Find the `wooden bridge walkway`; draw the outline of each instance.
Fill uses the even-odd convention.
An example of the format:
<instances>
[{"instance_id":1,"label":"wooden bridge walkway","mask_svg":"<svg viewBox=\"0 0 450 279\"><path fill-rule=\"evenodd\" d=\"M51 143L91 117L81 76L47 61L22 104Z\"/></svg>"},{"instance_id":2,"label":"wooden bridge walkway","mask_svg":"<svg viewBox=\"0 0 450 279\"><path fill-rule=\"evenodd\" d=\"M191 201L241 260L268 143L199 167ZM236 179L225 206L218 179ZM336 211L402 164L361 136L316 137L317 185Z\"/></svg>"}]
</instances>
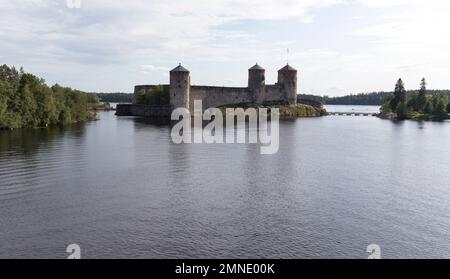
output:
<instances>
[{"instance_id":1,"label":"wooden bridge walkway","mask_svg":"<svg viewBox=\"0 0 450 279\"><path fill-rule=\"evenodd\" d=\"M378 114L378 113L360 112L328 112L328 115L341 116L377 116Z\"/></svg>"}]
</instances>

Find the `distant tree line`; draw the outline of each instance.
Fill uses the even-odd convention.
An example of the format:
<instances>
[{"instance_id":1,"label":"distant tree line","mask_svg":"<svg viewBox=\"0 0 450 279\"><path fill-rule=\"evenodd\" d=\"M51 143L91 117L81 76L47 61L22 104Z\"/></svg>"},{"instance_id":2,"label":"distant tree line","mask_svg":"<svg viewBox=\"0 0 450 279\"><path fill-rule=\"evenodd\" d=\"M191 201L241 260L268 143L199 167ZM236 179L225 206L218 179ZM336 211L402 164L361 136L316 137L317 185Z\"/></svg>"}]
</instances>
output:
<instances>
[{"instance_id":1,"label":"distant tree line","mask_svg":"<svg viewBox=\"0 0 450 279\"><path fill-rule=\"evenodd\" d=\"M316 95L306 94L298 94L297 97L298 102L301 102L303 100L309 100L315 102L322 103L320 104L325 104L325 102L324 97Z\"/></svg>"},{"instance_id":2,"label":"distant tree line","mask_svg":"<svg viewBox=\"0 0 450 279\"><path fill-rule=\"evenodd\" d=\"M23 69L18 70L3 64L0 68L0 129L4 129L28 127L45 127L50 125L67 124L77 122L86 121L95 117L93 113L88 110L87 103L97 103L99 98L95 95L86 94L80 91L65 87L56 84L51 87L47 86L44 80L29 73L25 73Z\"/></svg>"},{"instance_id":3,"label":"distant tree line","mask_svg":"<svg viewBox=\"0 0 450 279\"><path fill-rule=\"evenodd\" d=\"M363 93L347 95L348 96L333 97L325 96L309 95L305 94L299 95L299 98L305 99L309 99L322 102L323 104L334 105L367 105L380 106L384 104L384 103L393 92L389 92L381 91L382 92ZM438 95L442 93L450 98L450 90L428 90L427 93L434 95ZM406 96L410 96L414 94L418 93L418 90L406 90Z\"/></svg>"},{"instance_id":4,"label":"distant tree line","mask_svg":"<svg viewBox=\"0 0 450 279\"><path fill-rule=\"evenodd\" d=\"M134 95L130 93L91 93L98 96L101 102L114 103L132 103L133 101Z\"/></svg>"},{"instance_id":5,"label":"distant tree line","mask_svg":"<svg viewBox=\"0 0 450 279\"><path fill-rule=\"evenodd\" d=\"M334 105L377 105L381 106L389 96L392 92L374 92L370 93L365 93L353 94L345 96L339 97L332 97L324 96L323 98L325 104Z\"/></svg>"},{"instance_id":6,"label":"distant tree line","mask_svg":"<svg viewBox=\"0 0 450 279\"><path fill-rule=\"evenodd\" d=\"M447 118L450 108L448 95L443 92L428 92L426 86L426 81L423 77L420 84L420 89L409 94L406 91L402 79L399 79L396 84L394 92L389 96L382 106L381 111L385 113L396 113L398 119L424 119L443 118Z\"/></svg>"}]
</instances>

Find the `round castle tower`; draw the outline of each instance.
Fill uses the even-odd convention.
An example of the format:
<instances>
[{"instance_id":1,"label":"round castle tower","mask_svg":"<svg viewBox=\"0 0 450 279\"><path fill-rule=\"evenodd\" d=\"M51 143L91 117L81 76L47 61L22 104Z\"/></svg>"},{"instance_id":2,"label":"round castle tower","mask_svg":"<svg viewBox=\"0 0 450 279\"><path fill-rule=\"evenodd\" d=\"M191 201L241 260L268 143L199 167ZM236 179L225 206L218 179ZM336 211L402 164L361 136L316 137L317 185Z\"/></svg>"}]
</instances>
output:
<instances>
[{"instance_id":1,"label":"round castle tower","mask_svg":"<svg viewBox=\"0 0 450 279\"><path fill-rule=\"evenodd\" d=\"M297 70L289 65L290 64L288 64L278 71L278 83L282 86L285 93L284 97L287 102L292 105L298 104L297 103Z\"/></svg>"},{"instance_id":2,"label":"round castle tower","mask_svg":"<svg viewBox=\"0 0 450 279\"><path fill-rule=\"evenodd\" d=\"M252 95L253 101L254 103L258 105L262 105L264 101L265 97L265 69L260 66L256 63L254 66L249 69L248 89L249 89Z\"/></svg>"},{"instance_id":3,"label":"round castle tower","mask_svg":"<svg viewBox=\"0 0 450 279\"><path fill-rule=\"evenodd\" d=\"M190 83L190 72L180 64L177 67L170 71L170 103L173 108L185 107L185 108L189 109Z\"/></svg>"}]
</instances>

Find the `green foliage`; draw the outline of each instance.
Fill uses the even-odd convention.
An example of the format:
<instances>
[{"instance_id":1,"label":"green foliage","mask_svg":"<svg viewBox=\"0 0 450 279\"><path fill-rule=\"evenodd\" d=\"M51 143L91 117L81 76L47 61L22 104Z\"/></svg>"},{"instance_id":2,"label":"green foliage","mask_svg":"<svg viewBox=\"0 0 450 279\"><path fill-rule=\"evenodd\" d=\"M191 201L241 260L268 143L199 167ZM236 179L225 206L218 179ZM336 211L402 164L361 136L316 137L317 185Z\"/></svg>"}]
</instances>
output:
<instances>
[{"instance_id":1,"label":"green foliage","mask_svg":"<svg viewBox=\"0 0 450 279\"><path fill-rule=\"evenodd\" d=\"M134 95L129 93L95 93L99 98L101 102L118 103L132 103L133 101Z\"/></svg>"},{"instance_id":2,"label":"green foliage","mask_svg":"<svg viewBox=\"0 0 450 279\"><path fill-rule=\"evenodd\" d=\"M406 119L408 115L408 110L407 105L405 101L401 101L397 106L396 111L398 119Z\"/></svg>"},{"instance_id":3,"label":"green foliage","mask_svg":"<svg viewBox=\"0 0 450 279\"><path fill-rule=\"evenodd\" d=\"M317 117L321 116L325 114L325 111L322 109L308 105L302 104L298 104L295 106L282 106L278 109L280 109L280 118L283 119L293 119L299 117Z\"/></svg>"},{"instance_id":4,"label":"green foliage","mask_svg":"<svg viewBox=\"0 0 450 279\"><path fill-rule=\"evenodd\" d=\"M395 86L395 90L393 94L393 98L392 98L390 103L391 105L391 109L392 111L396 111L399 104L406 101L406 91L402 79L399 79L396 84Z\"/></svg>"},{"instance_id":5,"label":"green foliage","mask_svg":"<svg viewBox=\"0 0 450 279\"><path fill-rule=\"evenodd\" d=\"M330 105L365 105L382 106L389 97L394 92L374 92L370 93L366 93L354 94L343 96L337 97L333 97L323 96L325 97L310 95L299 95L299 98L317 100L325 104ZM446 95L450 98L450 90L426 90L426 94L438 94L442 93ZM413 93L419 93L419 90L407 90L406 93L407 98L410 98Z\"/></svg>"},{"instance_id":6,"label":"green foliage","mask_svg":"<svg viewBox=\"0 0 450 279\"><path fill-rule=\"evenodd\" d=\"M322 103L330 105L370 105L379 106L383 104L386 100L393 92L373 92L371 93L363 93L347 95L348 96L332 97L324 96L323 98L319 99Z\"/></svg>"},{"instance_id":7,"label":"green foliage","mask_svg":"<svg viewBox=\"0 0 450 279\"><path fill-rule=\"evenodd\" d=\"M308 94L298 94L297 97L298 101L303 100L308 100L316 102L323 104L326 102L324 101L331 99L327 96L322 97L320 96Z\"/></svg>"},{"instance_id":8,"label":"green foliage","mask_svg":"<svg viewBox=\"0 0 450 279\"><path fill-rule=\"evenodd\" d=\"M87 102L90 104L98 104L100 102L100 98L96 95L98 94L90 93L86 95L87 97Z\"/></svg>"},{"instance_id":9,"label":"green foliage","mask_svg":"<svg viewBox=\"0 0 450 279\"><path fill-rule=\"evenodd\" d=\"M422 79L420 91L412 92L407 96L404 88L404 84L400 78L396 85L395 92L388 97L380 110L383 112L396 112L398 119L413 119L418 120L441 119L447 116L448 106L449 106L448 97L444 92L438 92L432 96L427 94L425 79Z\"/></svg>"},{"instance_id":10,"label":"green foliage","mask_svg":"<svg viewBox=\"0 0 450 279\"><path fill-rule=\"evenodd\" d=\"M380 111L383 113L388 113L392 112L391 105L392 100L393 96L389 96L383 105L381 106Z\"/></svg>"},{"instance_id":11,"label":"green foliage","mask_svg":"<svg viewBox=\"0 0 450 279\"><path fill-rule=\"evenodd\" d=\"M419 112L424 112L425 106L427 101L426 94L427 93L426 86L426 82L424 77L421 82L420 88L419 92L417 96L416 106L416 110Z\"/></svg>"},{"instance_id":12,"label":"green foliage","mask_svg":"<svg viewBox=\"0 0 450 279\"><path fill-rule=\"evenodd\" d=\"M426 104L424 109L424 113L427 114L432 114L434 111L433 103L431 99L429 98L427 98Z\"/></svg>"},{"instance_id":13,"label":"green foliage","mask_svg":"<svg viewBox=\"0 0 450 279\"><path fill-rule=\"evenodd\" d=\"M433 114L437 116L443 116L447 114L448 98L448 97L442 94L438 94L438 95L433 96L433 105L434 109Z\"/></svg>"},{"instance_id":14,"label":"green foliage","mask_svg":"<svg viewBox=\"0 0 450 279\"><path fill-rule=\"evenodd\" d=\"M407 101L407 107L413 111L418 111L418 93L414 92Z\"/></svg>"},{"instance_id":15,"label":"green foliage","mask_svg":"<svg viewBox=\"0 0 450 279\"><path fill-rule=\"evenodd\" d=\"M138 93L137 102L138 104L151 105L165 105L169 104L170 100L169 99L169 94L162 85L159 85L154 88L148 91L142 90Z\"/></svg>"},{"instance_id":16,"label":"green foliage","mask_svg":"<svg viewBox=\"0 0 450 279\"><path fill-rule=\"evenodd\" d=\"M23 71L24 70L17 71L14 67L10 68L6 65L0 66L0 129L9 128L36 127L44 127L49 125L66 124L87 120L93 117L93 114L87 110L87 102L98 102L98 98L95 95L89 96L82 92L62 87L56 84L50 88L46 85L44 80Z\"/></svg>"}]
</instances>

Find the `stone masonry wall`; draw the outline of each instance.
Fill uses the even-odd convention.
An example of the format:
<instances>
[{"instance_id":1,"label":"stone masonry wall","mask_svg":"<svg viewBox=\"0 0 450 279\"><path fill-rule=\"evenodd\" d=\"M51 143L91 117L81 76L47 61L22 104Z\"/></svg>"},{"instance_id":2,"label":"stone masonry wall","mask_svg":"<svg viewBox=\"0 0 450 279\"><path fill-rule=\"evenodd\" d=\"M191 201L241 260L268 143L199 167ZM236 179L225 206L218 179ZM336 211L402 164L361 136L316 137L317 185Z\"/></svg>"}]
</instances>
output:
<instances>
[{"instance_id":1,"label":"stone masonry wall","mask_svg":"<svg viewBox=\"0 0 450 279\"><path fill-rule=\"evenodd\" d=\"M203 110L212 107L217 107L227 105L236 104L251 103L252 99L250 91L246 88L240 87L225 87L203 86L191 86L190 97L190 108L193 109L194 105L194 100L202 100Z\"/></svg>"},{"instance_id":2,"label":"stone masonry wall","mask_svg":"<svg viewBox=\"0 0 450 279\"><path fill-rule=\"evenodd\" d=\"M170 117L172 110L170 106L154 106L148 105L128 104L118 104L116 110L116 116L129 116L152 117Z\"/></svg>"},{"instance_id":3,"label":"stone masonry wall","mask_svg":"<svg viewBox=\"0 0 450 279\"><path fill-rule=\"evenodd\" d=\"M218 107L226 105L239 104L251 104L253 100L251 92L245 87L226 87L204 86L191 86L190 91L190 109L193 110L194 106L194 100L202 100L203 109L214 107ZM171 106L156 106L132 104L121 104L117 106L116 115L121 116L161 117L170 116L171 114ZM270 102L283 101L285 98L283 90L281 85L277 84L273 85L266 85L265 102ZM156 87L158 85L142 85L135 87L135 100L138 93L142 90L148 91ZM169 85L163 85L168 89Z\"/></svg>"},{"instance_id":4,"label":"stone masonry wall","mask_svg":"<svg viewBox=\"0 0 450 279\"><path fill-rule=\"evenodd\" d=\"M285 94L281 85L277 84L273 85L266 85L266 89L265 100L263 101L268 102L285 101Z\"/></svg>"}]
</instances>

